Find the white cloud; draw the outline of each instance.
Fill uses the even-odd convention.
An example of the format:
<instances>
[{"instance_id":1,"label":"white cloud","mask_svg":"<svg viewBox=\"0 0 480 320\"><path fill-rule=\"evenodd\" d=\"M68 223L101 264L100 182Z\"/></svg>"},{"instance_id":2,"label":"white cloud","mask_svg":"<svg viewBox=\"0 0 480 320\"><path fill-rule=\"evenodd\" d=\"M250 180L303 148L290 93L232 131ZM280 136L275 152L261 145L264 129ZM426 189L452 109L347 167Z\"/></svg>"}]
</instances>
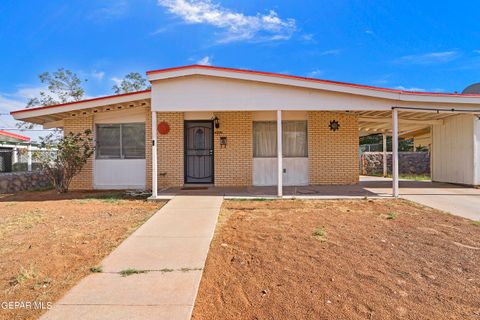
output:
<instances>
[{"instance_id":1,"label":"white cloud","mask_svg":"<svg viewBox=\"0 0 480 320\"><path fill-rule=\"evenodd\" d=\"M212 65L211 57L210 56L206 56L202 58L196 62L196 63L200 65L204 65L208 66Z\"/></svg>"},{"instance_id":2,"label":"white cloud","mask_svg":"<svg viewBox=\"0 0 480 320\"><path fill-rule=\"evenodd\" d=\"M300 37L305 41L310 42L315 42L314 34L308 33L310 34L304 34Z\"/></svg>"},{"instance_id":3,"label":"white cloud","mask_svg":"<svg viewBox=\"0 0 480 320\"><path fill-rule=\"evenodd\" d=\"M124 80L123 79L115 77L113 77L109 79L111 80L118 86L122 84L120 83Z\"/></svg>"},{"instance_id":4,"label":"white cloud","mask_svg":"<svg viewBox=\"0 0 480 320\"><path fill-rule=\"evenodd\" d=\"M151 36L153 36L163 33L167 31L167 28L166 27L162 27L150 33Z\"/></svg>"},{"instance_id":5,"label":"white cloud","mask_svg":"<svg viewBox=\"0 0 480 320\"><path fill-rule=\"evenodd\" d=\"M480 54L480 50L472 50L472 52L479 54Z\"/></svg>"},{"instance_id":6,"label":"white cloud","mask_svg":"<svg viewBox=\"0 0 480 320\"><path fill-rule=\"evenodd\" d=\"M99 80L103 80L104 76L105 76L105 72L103 71L96 71L94 70L91 74L92 77Z\"/></svg>"},{"instance_id":7,"label":"white cloud","mask_svg":"<svg viewBox=\"0 0 480 320\"><path fill-rule=\"evenodd\" d=\"M375 33L371 30L365 30L365 33L371 35L373 35Z\"/></svg>"},{"instance_id":8,"label":"white cloud","mask_svg":"<svg viewBox=\"0 0 480 320\"><path fill-rule=\"evenodd\" d=\"M128 0L105 0L103 1L99 1L96 3L101 3L101 6L96 8L90 15L89 17L94 20L102 21L106 19L118 18L128 13L129 7Z\"/></svg>"},{"instance_id":9,"label":"white cloud","mask_svg":"<svg viewBox=\"0 0 480 320\"><path fill-rule=\"evenodd\" d=\"M405 91L420 92L426 92L427 90L423 88L411 87L397 86L393 89Z\"/></svg>"},{"instance_id":10,"label":"white cloud","mask_svg":"<svg viewBox=\"0 0 480 320\"><path fill-rule=\"evenodd\" d=\"M307 72L307 77L313 78L322 76L324 73L325 72L319 69L317 69L312 71L308 73Z\"/></svg>"},{"instance_id":11,"label":"white cloud","mask_svg":"<svg viewBox=\"0 0 480 320\"><path fill-rule=\"evenodd\" d=\"M424 64L443 63L451 61L455 59L459 56L459 51L445 51L443 52L434 52L422 54L414 55L409 55L401 57L398 61L403 63L420 64Z\"/></svg>"},{"instance_id":12,"label":"white cloud","mask_svg":"<svg viewBox=\"0 0 480 320\"><path fill-rule=\"evenodd\" d=\"M330 50L326 50L318 53L319 56L323 56L336 55L340 54L342 50L338 49L332 49Z\"/></svg>"},{"instance_id":13,"label":"white cloud","mask_svg":"<svg viewBox=\"0 0 480 320\"><path fill-rule=\"evenodd\" d=\"M15 99L8 97L10 95L2 94L0 92L0 113L8 113L12 111L24 108L26 104L26 102L18 99Z\"/></svg>"},{"instance_id":14,"label":"white cloud","mask_svg":"<svg viewBox=\"0 0 480 320\"><path fill-rule=\"evenodd\" d=\"M246 15L240 12L236 12L214 3L210 0L158 0L158 4L168 9L169 12L183 19L186 23L195 24L205 24L213 26L224 31L219 42L224 43L246 40L255 41L282 40L288 40L296 30L296 23L294 19L281 19L275 11L271 10L266 14Z\"/></svg>"}]
</instances>

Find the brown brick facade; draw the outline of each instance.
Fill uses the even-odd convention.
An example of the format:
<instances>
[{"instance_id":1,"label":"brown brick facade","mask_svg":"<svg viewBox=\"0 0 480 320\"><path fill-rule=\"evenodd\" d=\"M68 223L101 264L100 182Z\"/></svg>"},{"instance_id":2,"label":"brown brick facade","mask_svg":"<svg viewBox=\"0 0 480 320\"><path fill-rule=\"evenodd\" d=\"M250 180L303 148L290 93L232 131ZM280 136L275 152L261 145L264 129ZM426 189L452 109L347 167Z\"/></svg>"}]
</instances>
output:
<instances>
[{"instance_id":1,"label":"brown brick facade","mask_svg":"<svg viewBox=\"0 0 480 320\"><path fill-rule=\"evenodd\" d=\"M253 143L252 126L252 112L220 112L214 114L219 118L220 128L215 130L214 141L214 165L215 169L214 177L216 186L250 186L252 183ZM227 147L220 147L220 137L227 137Z\"/></svg>"},{"instance_id":2,"label":"brown brick facade","mask_svg":"<svg viewBox=\"0 0 480 320\"><path fill-rule=\"evenodd\" d=\"M309 184L353 184L358 182L359 173L358 162L358 122L355 114L320 111L313 111L308 113ZM215 130L214 141L214 180L216 186L252 186L253 140L252 131L253 127L252 112L219 112L214 114L219 118L220 128ZM158 184L159 188L170 186L182 186L184 182L184 114L180 112L158 112L157 117L157 123L165 121L170 125L170 132L165 135L158 134L157 138L158 176ZM157 133L156 128L152 130L151 125L151 109L145 106L146 118L146 188L151 189L152 178L151 151L152 132ZM93 189L93 156L81 171L73 180L71 186L72 190L78 190ZM94 130L94 124L93 115L65 120L64 131L77 133L89 129ZM335 132L330 130L329 125L331 120L338 120L341 128ZM227 137L227 147L220 147L220 137Z\"/></svg>"},{"instance_id":3,"label":"brown brick facade","mask_svg":"<svg viewBox=\"0 0 480 320\"><path fill-rule=\"evenodd\" d=\"M74 177L70 185L70 190L89 190L93 189L93 156L87 160L86 165L82 169L79 174ZM80 116L77 118L64 119L64 134L73 133L82 133L89 128L92 132L92 138L93 136L94 127L93 115L87 116Z\"/></svg>"},{"instance_id":4,"label":"brown brick facade","mask_svg":"<svg viewBox=\"0 0 480 320\"><path fill-rule=\"evenodd\" d=\"M179 112L157 112L157 123L164 121L169 124L170 130L168 134L163 135L157 133L157 162L158 184L159 187L174 186L178 187L184 185L184 114ZM147 167L150 165L147 161Z\"/></svg>"},{"instance_id":5,"label":"brown brick facade","mask_svg":"<svg viewBox=\"0 0 480 320\"><path fill-rule=\"evenodd\" d=\"M358 183L359 176L358 153L359 136L358 131L358 120L356 114L319 111L308 112L308 137L309 159L309 183L313 185L318 184L353 184ZM331 120L337 120L340 125L340 129L336 131L330 130L329 125Z\"/></svg>"}]
</instances>

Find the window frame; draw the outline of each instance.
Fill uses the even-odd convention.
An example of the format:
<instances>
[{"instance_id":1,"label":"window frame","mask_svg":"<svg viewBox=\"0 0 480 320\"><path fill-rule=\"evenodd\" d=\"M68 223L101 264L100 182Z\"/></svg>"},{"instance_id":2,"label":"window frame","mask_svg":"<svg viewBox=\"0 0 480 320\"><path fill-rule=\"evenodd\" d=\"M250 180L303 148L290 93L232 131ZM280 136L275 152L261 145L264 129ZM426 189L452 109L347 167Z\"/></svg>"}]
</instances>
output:
<instances>
[{"instance_id":1,"label":"window frame","mask_svg":"<svg viewBox=\"0 0 480 320\"><path fill-rule=\"evenodd\" d=\"M146 160L146 122L128 122L126 123L99 123L95 124L95 159L98 160ZM145 145L144 151L142 157L128 157L128 158L124 156L123 147L123 125L141 125L143 126ZM101 144L99 143L98 136L100 126L110 127L115 126L119 127L119 157L105 156L101 156L98 151L99 151Z\"/></svg>"}]
</instances>

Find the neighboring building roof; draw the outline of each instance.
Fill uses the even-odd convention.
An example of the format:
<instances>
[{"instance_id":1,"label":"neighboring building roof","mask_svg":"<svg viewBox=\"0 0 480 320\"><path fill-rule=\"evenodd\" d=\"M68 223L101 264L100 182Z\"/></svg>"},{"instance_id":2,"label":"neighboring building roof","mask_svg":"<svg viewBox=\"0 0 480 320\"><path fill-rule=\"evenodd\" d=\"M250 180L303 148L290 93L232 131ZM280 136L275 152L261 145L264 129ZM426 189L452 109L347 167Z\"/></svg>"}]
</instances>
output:
<instances>
[{"instance_id":1,"label":"neighboring building roof","mask_svg":"<svg viewBox=\"0 0 480 320\"><path fill-rule=\"evenodd\" d=\"M463 90L462 94L480 94L480 83L476 83L467 87Z\"/></svg>"},{"instance_id":2,"label":"neighboring building roof","mask_svg":"<svg viewBox=\"0 0 480 320\"><path fill-rule=\"evenodd\" d=\"M7 142L26 142L30 141L30 138L25 136L9 132L2 130L0 130L0 141Z\"/></svg>"}]
</instances>

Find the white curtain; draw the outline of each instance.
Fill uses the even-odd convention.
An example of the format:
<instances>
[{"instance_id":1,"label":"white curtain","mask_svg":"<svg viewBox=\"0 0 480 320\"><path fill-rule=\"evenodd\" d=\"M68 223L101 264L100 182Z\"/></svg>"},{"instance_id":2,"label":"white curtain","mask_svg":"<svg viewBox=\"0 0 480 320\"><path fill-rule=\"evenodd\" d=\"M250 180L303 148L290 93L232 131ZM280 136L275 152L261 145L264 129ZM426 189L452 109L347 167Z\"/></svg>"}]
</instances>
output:
<instances>
[{"instance_id":1,"label":"white curtain","mask_svg":"<svg viewBox=\"0 0 480 320\"><path fill-rule=\"evenodd\" d=\"M253 136L254 144L253 151L254 157L276 157L277 150L276 135L276 122L253 122Z\"/></svg>"},{"instance_id":2,"label":"white curtain","mask_svg":"<svg viewBox=\"0 0 480 320\"><path fill-rule=\"evenodd\" d=\"M282 123L283 157L308 157L307 134L307 121L283 121ZM276 126L276 122L272 121L267 121L263 122L253 122L253 139L254 144L253 149L254 157L268 157L275 158L277 155L277 144L276 137L277 133Z\"/></svg>"},{"instance_id":3,"label":"white curtain","mask_svg":"<svg viewBox=\"0 0 480 320\"><path fill-rule=\"evenodd\" d=\"M285 157L308 157L307 148L307 121L285 121L282 123L283 155Z\"/></svg>"}]
</instances>

